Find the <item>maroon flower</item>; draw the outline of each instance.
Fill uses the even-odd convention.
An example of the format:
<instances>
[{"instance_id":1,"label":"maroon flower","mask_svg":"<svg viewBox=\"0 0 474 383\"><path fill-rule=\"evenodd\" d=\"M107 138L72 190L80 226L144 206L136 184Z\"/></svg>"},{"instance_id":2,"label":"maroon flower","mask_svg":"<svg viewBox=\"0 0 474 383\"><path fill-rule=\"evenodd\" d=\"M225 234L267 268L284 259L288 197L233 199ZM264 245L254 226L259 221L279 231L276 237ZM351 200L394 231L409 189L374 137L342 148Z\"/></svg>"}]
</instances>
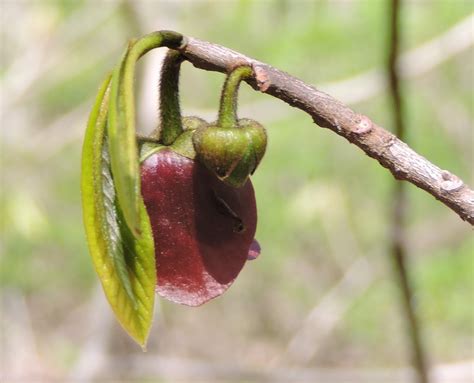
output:
<instances>
[{"instance_id":1,"label":"maroon flower","mask_svg":"<svg viewBox=\"0 0 474 383\"><path fill-rule=\"evenodd\" d=\"M240 188L234 188L222 182L202 164L176 153L170 149L163 149L144 160L141 167L142 193L152 226L154 240L158 283L157 292L162 296L174 302L192 306L198 306L225 292L233 282L248 259L255 259L261 250L254 238L257 219L256 205L254 192L250 179Z\"/></svg>"}]
</instances>

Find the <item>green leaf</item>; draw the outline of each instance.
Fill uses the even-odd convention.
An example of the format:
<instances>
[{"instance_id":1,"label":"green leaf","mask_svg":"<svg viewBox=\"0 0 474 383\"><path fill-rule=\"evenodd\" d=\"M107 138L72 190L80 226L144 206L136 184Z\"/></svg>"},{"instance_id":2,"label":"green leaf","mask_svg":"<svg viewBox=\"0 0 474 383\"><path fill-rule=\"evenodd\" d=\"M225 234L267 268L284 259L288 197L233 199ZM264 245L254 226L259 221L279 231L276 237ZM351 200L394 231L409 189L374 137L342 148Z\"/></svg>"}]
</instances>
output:
<instances>
[{"instance_id":1,"label":"green leaf","mask_svg":"<svg viewBox=\"0 0 474 383\"><path fill-rule=\"evenodd\" d=\"M125 65L130 53L130 49L134 42L131 42L120 63L114 70L112 76L110 94L110 108L108 116L108 123L107 130L109 137L109 148L111 156L111 164L116 186L118 199L121 206L127 223L129 227L137 237L140 235L139 226L139 207L140 190L138 160L138 155L134 118L133 77L131 89L125 89L124 84ZM126 98L132 97L131 102ZM127 95L130 91L132 95Z\"/></svg>"},{"instance_id":2,"label":"green leaf","mask_svg":"<svg viewBox=\"0 0 474 383\"><path fill-rule=\"evenodd\" d=\"M107 127L109 138L109 144L112 172L116 185L117 195L126 223L136 237L141 235L139 218L140 202L141 198L138 153L136 138L135 117L134 80L136 62L146 53L152 49L162 46L167 46L174 48L181 46L183 38L180 34L169 31L159 31L144 36L137 40L131 40L120 62L113 71L110 92L110 107Z\"/></svg>"},{"instance_id":3,"label":"green leaf","mask_svg":"<svg viewBox=\"0 0 474 383\"><path fill-rule=\"evenodd\" d=\"M109 101L111 76L108 76L100 88L88 122L83 148L81 185L84 221L91 257L107 298L118 320L131 337L144 347L152 323L156 281L156 272L153 240L150 223L141 196L138 201L138 223L137 227L141 234L138 240L124 221L124 214L118 202L114 180L111 173L109 149L106 130Z\"/></svg>"}]
</instances>

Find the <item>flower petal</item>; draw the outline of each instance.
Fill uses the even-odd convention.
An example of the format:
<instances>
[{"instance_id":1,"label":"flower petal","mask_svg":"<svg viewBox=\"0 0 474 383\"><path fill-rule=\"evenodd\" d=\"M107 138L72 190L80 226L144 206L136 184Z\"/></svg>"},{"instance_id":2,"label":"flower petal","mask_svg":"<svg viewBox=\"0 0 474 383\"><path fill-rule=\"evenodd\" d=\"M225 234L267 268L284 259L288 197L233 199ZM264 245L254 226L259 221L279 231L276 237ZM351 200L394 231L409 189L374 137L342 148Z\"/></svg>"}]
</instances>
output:
<instances>
[{"instance_id":1,"label":"flower petal","mask_svg":"<svg viewBox=\"0 0 474 383\"><path fill-rule=\"evenodd\" d=\"M188 159L168 149L164 149L146 159L142 165L142 192L152 226L155 244L158 283L157 290L160 295L174 302L192 306L198 306L226 291L236 278L246 261L255 234L257 217L254 191L250 180L242 188L233 188L219 180L199 162Z\"/></svg>"},{"instance_id":2,"label":"flower petal","mask_svg":"<svg viewBox=\"0 0 474 383\"><path fill-rule=\"evenodd\" d=\"M252 242L248 251L247 260L254 260L259 257L259 256L261 252L261 248L259 243L255 238Z\"/></svg>"}]
</instances>

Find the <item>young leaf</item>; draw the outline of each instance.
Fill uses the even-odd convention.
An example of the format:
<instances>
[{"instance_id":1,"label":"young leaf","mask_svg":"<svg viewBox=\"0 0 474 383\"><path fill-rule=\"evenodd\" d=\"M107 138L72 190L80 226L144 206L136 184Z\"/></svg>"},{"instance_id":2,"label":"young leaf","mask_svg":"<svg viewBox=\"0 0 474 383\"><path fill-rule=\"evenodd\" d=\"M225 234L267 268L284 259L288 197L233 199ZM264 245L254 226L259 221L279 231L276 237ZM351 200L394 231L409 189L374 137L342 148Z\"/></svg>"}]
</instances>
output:
<instances>
[{"instance_id":1,"label":"young leaf","mask_svg":"<svg viewBox=\"0 0 474 383\"><path fill-rule=\"evenodd\" d=\"M111 173L106 131L111 79L109 75L100 88L87 125L83 149L81 184L84 221L91 257L107 298L118 320L127 332L140 344L144 346L151 326L153 311L156 281L155 260L153 239L149 220L141 196L138 201L138 228L141 234L140 238L136 238L125 223L122 210L119 206Z\"/></svg>"},{"instance_id":2,"label":"young leaf","mask_svg":"<svg viewBox=\"0 0 474 383\"><path fill-rule=\"evenodd\" d=\"M110 93L110 107L107 130L110 139L109 144L112 172L115 181L118 200L123 211L125 222L136 237L140 237L139 206L141 197L140 188L138 153L136 138L135 116L134 80L136 61L150 50L162 46L167 46L173 48L179 47L183 38L180 34L169 31L160 31L146 35L139 39L130 41L128 47L119 64L113 71Z\"/></svg>"},{"instance_id":3,"label":"young leaf","mask_svg":"<svg viewBox=\"0 0 474 383\"><path fill-rule=\"evenodd\" d=\"M108 114L107 129L109 140L108 144L110 152L112 170L116 186L119 202L124 214L126 222L137 237L140 236L138 218L138 211L140 192L140 187L138 173L138 153L135 135L135 129L134 118L132 119L131 124L127 122L127 116L134 107L132 98L132 104L127 105L127 95L124 86L124 78L125 64L130 54L130 50L134 43L131 42L120 63L113 71L110 90L110 109ZM133 93L133 86L130 91Z\"/></svg>"}]
</instances>

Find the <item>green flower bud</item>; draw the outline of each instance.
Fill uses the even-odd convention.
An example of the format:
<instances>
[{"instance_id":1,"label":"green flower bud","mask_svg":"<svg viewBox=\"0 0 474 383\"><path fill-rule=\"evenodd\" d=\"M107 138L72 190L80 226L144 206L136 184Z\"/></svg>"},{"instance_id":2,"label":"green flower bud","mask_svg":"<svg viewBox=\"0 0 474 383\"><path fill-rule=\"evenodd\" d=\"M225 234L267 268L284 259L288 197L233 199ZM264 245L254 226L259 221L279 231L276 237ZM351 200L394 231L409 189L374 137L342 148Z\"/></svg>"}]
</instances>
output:
<instances>
[{"instance_id":1,"label":"green flower bud","mask_svg":"<svg viewBox=\"0 0 474 383\"><path fill-rule=\"evenodd\" d=\"M224 182L234 187L242 187L257 167L265 153L267 138L265 130L258 122L248 119L237 120L237 98L239 85L242 79L249 78L252 74L252 68L248 66L241 66L234 69L227 77L221 95L218 121L208 126L200 126L193 135L193 145L199 160L220 179Z\"/></svg>"},{"instance_id":2,"label":"green flower bud","mask_svg":"<svg viewBox=\"0 0 474 383\"><path fill-rule=\"evenodd\" d=\"M203 126L196 130L193 136L193 144L200 161L220 179L231 186L240 187L245 184L249 176L254 173L265 152L266 146L266 132L262 125L255 121L247 119L243 119L238 121L238 126L234 128L223 128L218 125Z\"/></svg>"}]
</instances>

